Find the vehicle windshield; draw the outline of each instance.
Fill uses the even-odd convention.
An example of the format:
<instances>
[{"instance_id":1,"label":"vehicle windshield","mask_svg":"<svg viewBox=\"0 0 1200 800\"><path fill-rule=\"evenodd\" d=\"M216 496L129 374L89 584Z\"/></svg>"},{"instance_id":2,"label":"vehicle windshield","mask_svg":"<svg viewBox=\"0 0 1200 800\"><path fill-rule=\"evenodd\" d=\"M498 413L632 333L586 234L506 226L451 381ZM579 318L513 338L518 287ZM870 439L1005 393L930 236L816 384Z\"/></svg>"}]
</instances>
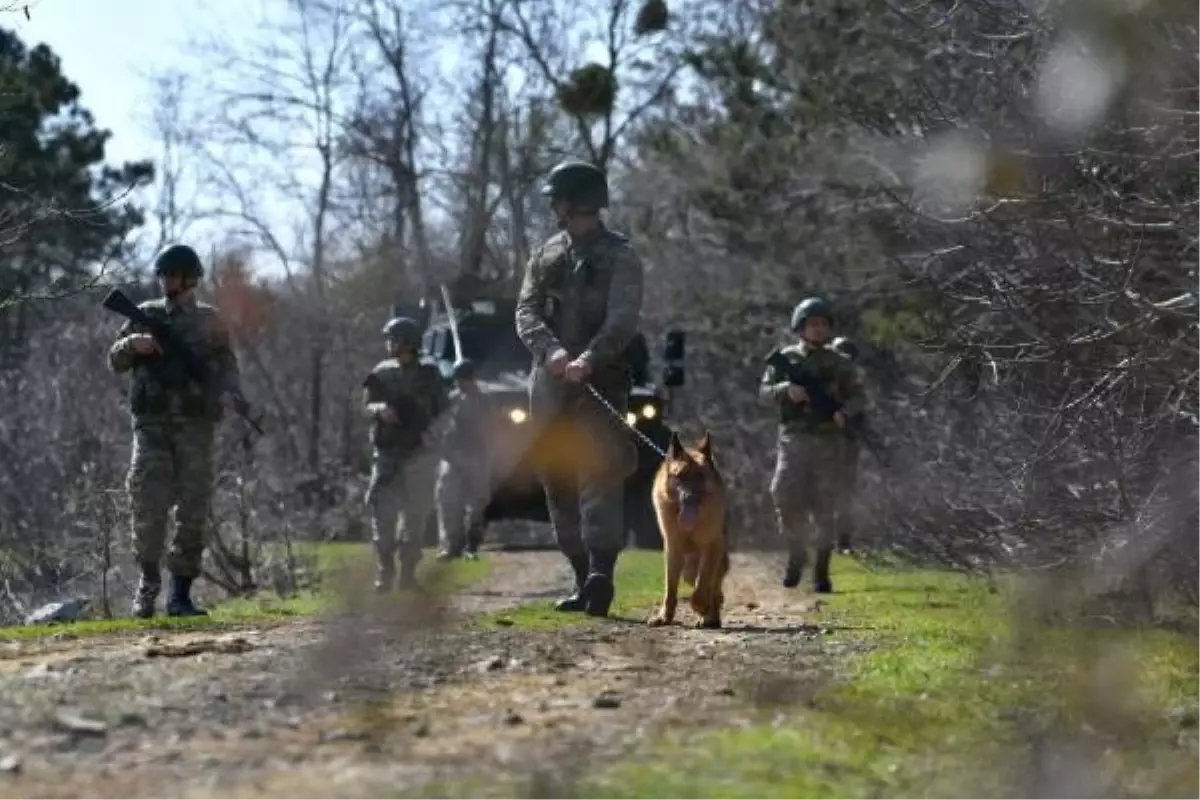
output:
<instances>
[{"instance_id":1,"label":"vehicle windshield","mask_svg":"<svg viewBox=\"0 0 1200 800\"><path fill-rule=\"evenodd\" d=\"M467 316L458 327L464 356L472 360L480 371L492 373L510 370L528 370L531 363L530 353L518 337L513 324L499 324L495 321Z\"/></svg>"}]
</instances>

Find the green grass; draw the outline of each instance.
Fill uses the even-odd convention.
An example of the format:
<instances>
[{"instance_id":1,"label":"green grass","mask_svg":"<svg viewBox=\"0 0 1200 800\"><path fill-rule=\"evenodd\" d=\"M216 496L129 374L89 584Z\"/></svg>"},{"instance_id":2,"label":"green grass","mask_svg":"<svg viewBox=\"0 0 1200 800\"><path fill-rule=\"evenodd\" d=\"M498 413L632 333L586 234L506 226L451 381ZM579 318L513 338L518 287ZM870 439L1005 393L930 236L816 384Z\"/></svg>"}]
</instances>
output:
<instances>
[{"instance_id":1,"label":"green grass","mask_svg":"<svg viewBox=\"0 0 1200 800\"><path fill-rule=\"evenodd\" d=\"M811 797L992 796L1014 790L1013 781L1030 761L1023 734L1031 729L1066 732L1093 747L1101 777L1115 791L1128 796L1197 795L1196 738L1167 717L1172 710L1195 709L1200 661L1195 637L1152 630L1070 631L1022 628L1019 641L1005 596L965 577L930 571L869 572L849 559L838 559L833 569L838 590L826 612L833 641L870 638L871 649L850 659L848 679L832 684L816 697L815 707L771 709L759 725L707 734L687 741L666 737L637 759L593 775L578 788L579 796L640 797ZM639 570L628 570L626 579L641 578ZM631 587L635 596L649 587L638 584Z\"/></svg>"},{"instance_id":2,"label":"green grass","mask_svg":"<svg viewBox=\"0 0 1200 800\"><path fill-rule=\"evenodd\" d=\"M278 623L295 618L313 617L336 608L341 600L334 589L327 587L317 591L303 591L287 598L265 592L253 597L229 599L209 605L210 616L204 618L176 619L159 616L147 621L123 616L110 619L86 619L75 623L0 628L0 641L51 637L70 638L138 633L150 630L178 630L224 628ZM333 583L340 570L366 570L373 561L370 545L359 543L302 543L295 546L297 558L315 561L317 571ZM456 561L444 566L433 561L434 550L426 552L418 568L418 578L436 586L438 591L452 591L483 579L488 571L487 558L476 561ZM128 598L114 598L114 613L124 613Z\"/></svg>"},{"instance_id":3,"label":"green grass","mask_svg":"<svg viewBox=\"0 0 1200 800\"><path fill-rule=\"evenodd\" d=\"M1011 792L1028 759L1027 732L1065 732L1093 749L1103 783L1129 796L1197 795L1195 738L1169 718L1171 711L1196 708L1200 659L1195 638L1159 630L1074 631L1033 626L1016 629L1009 601L1018 581L1000 581L999 590L957 574L899 567L870 571L851 559L838 558L833 566L838 590L825 612L831 644L867 641L866 652L846 659L829 657L849 673L826 687L811 707L774 708L762 713L762 723L683 740L665 734L643 757L591 775L572 791L579 796L666 797L957 796L966 791L988 796ZM661 553L626 551L618 565L616 615L641 620L660 598ZM555 612L549 600L475 619L472 624L540 629L601 623Z\"/></svg>"}]
</instances>

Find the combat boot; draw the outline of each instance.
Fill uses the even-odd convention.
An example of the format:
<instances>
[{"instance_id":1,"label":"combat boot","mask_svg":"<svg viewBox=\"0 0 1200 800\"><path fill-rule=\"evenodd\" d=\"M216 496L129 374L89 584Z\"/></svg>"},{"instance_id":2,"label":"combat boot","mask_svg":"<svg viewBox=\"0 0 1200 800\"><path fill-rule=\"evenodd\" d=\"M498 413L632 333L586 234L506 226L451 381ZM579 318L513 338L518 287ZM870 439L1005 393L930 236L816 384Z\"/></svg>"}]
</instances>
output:
<instances>
[{"instance_id":1,"label":"combat boot","mask_svg":"<svg viewBox=\"0 0 1200 800\"><path fill-rule=\"evenodd\" d=\"M794 553L789 555L788 561L785 569L782 584L785 588L794 588L799 585L805 565L806 559L804 553Z\"/></svg>"},{"instance_id":2,"label":"combat boot","mask_svg":"<svg viewBox=\"0 0 1200 800\"><path fill-rule=\"evenodd\" d=\"M587 605L585 588L588 576L589 568L587 556L571 557L571 564L575 577L575 585L574 592L569 596L558 601L555 605L556 610L566 612L580 612L585 611Z\"/></svg>"},{"instance_id":3,"label":"combat boot","mask_svg":"<svg viewBox=\"0 0 1200 800\"><path fill-rule=\"evenodd\" d=\"M170 581L170 591L167 603L167 616L172 617L195 617L208 616L208 611L195 605L190 596L191 588L194 578L172 575Z\"/></svg>"},{"instance_id":4,"label":"combat boot","mask_svg":"<svg viewBox=\"0 0 1200 800\"><path fill-rule=\"evenodd\" d=\"M142 619L149 619L155 615L157 599L161 590L161 572L157 563L147 562L140 565L141 575L132 606L132 612L135 617Z\"/></svg>"},{"instance_id":5,"label":"combat boot","mask_svg":"<svg viewBox=\"0 0 1200 800\"><path fill-rule=\"evenodd\" d=\"M614 598L615 590L614 581L615 565L619 552L618 550L592 551L590 555L589 573L582 592L585 603L585 611L589 616L606 617Z\"/></svg>"},{"instance_id":6,"label":"combat boot","mask_svg":"<svg viewBox=\"0 0 1200 800\"><path fill-rule=\"evenodd\" d=\"M817 553L814 572L814 582L813 580L814 591L818 593L833 593L833 588L830 577L830 565L832 553L832 547L825 547L819 549Z\"/></svg>"}]
</instances>

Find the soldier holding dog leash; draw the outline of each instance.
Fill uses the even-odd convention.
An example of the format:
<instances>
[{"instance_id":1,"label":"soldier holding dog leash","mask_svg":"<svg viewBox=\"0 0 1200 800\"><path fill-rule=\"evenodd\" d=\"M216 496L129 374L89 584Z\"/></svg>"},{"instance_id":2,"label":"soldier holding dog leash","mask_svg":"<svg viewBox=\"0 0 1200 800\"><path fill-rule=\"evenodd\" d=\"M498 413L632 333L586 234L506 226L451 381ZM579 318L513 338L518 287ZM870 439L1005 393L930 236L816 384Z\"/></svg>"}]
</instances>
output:
<instances>
[{"instance_id":1,"label":"soldier holding dog leash","mask_svg":"<svg viewBox=\"0 0 1200 800\"><path fill-rule=\"evenodd\" d=\"M570 563L575 577L575 592L555 606L561 611L583 611L594 616L606 616L613 599L615 565L624 540L623 482L637 467L637 450L621 423L626 409L630 378L623 354L638 328L643 296L644 266L626 238L606 228L599 214L609 203L607 178L602 170L583 161L566 161L553 168L541 193L549 199L560 231L535 250L527 265L517 303L516 330L535 360L530 395L532 420L554 436L580 441L599 456L582 465L544 464L540 471L556 541Z\"/></svg>"}]
</instances>

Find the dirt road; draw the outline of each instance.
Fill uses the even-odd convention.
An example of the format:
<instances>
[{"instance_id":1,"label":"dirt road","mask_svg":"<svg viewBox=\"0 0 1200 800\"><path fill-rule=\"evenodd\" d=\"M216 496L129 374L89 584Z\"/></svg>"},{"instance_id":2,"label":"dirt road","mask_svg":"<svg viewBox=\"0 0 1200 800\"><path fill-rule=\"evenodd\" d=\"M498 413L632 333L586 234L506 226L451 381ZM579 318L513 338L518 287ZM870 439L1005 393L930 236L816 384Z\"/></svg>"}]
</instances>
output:
<instances>
[{"instance_id":1,"label":"dirt road","mask_svg":"<svg viewBox=\"0 0 1200 800\"><path fill-rule=\"evenodd\" d=\"M0 644L0 796L389 796L428 789L432 781L483 779L496 792L506 779L515 782L508 791L555 797L585 770L628 754L667 725L683 735L711 724L738 725L757 713L756 706L807 701L833 646L820 640L820 614L805 594L784 593L760 559L748 554L734 557L725 630L648 629L640 618L541 630L501 626L467 629L442 622L415 624L415 609L374 612L365 620L299 622L229 632ZM493 553L489 578L454 597L452 614L496 611L559 593L568 581L560 556L552 553Z\"/></svg>"}]
</instances>

